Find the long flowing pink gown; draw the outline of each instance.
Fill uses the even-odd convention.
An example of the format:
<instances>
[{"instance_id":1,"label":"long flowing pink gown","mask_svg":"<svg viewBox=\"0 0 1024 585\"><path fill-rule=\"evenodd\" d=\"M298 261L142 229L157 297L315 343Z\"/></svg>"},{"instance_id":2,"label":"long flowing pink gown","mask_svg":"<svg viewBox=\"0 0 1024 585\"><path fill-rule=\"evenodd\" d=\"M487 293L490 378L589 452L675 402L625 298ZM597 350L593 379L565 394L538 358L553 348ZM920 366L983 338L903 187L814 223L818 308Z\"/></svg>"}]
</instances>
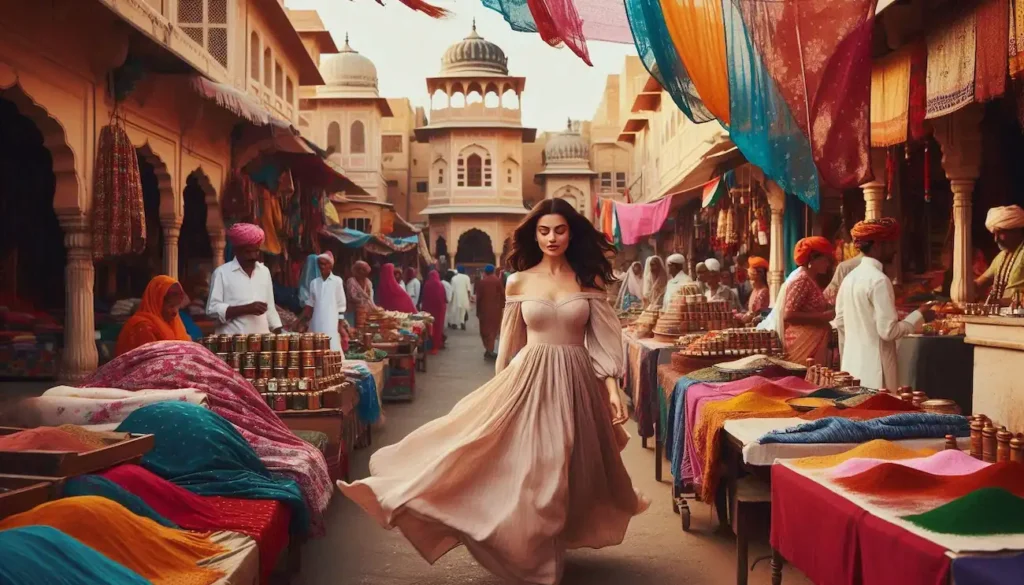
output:
<instances>
[{"instance_id":1,"label":"long flowing pink gown","mask_svg":"<svg viewBox=\"0 0 1024 585\"><path fill-rule=\"evenodd\" d=\"M612 425L603 378L620 376L623 362L620 324L604 293L582 292L556 302L524 296L509 296L505 307L495 377L457 403L450 413L416 430L399 443L379 450L370 460L371 477L349 484L338 482L340 490L388 528L396 527L431 564L460 543L487 569L514 584L553 585L561 580L565 549L598 548L621 543L631 517L644 511L650 502L634 490L619 453L624 444L625 431Z\"/></svg>"}]
</instances>

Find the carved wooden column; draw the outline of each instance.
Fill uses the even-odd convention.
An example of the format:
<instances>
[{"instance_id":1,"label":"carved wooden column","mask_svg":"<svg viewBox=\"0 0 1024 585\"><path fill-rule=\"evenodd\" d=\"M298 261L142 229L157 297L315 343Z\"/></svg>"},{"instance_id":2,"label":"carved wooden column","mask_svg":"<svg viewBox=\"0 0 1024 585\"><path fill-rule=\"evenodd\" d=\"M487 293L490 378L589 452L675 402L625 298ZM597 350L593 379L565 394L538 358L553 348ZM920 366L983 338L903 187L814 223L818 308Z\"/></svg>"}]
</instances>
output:
<instances>
[{"instance_id":1,"label":"carved wooden column","mask_svg":"<svg viewBox=\"0 0 1024 585\"><path fill-rule=\"evenodd\" d=\"M768 280L771 301L774 302L785 279L785 255L783 225L783 217L785 209L785 193L780 186L770 179L766 179L764 183L767 192L771 215L769 241L770 250Z\"/></svg>"},{"instance_id":2,"label":"carved wooden column","mask_svg":"<svg viewBox=\"0 0 1024 585\"><path fill-rule=\"evenodd\" d=\"M956 302L972 302L974 294L973 286L971 226L972 218L972 196L976 180L980 173L981 142L980 125L983 112L981 106L973 105L950 115L931 121L935 137L941 146L943 167L946 177L950 180L953 199L954 244L953 249L953 277L950 292L952 300Z\"/></svg>"},{"instance_id":3,"label":"carved wooden column","mask_svg":"<svg viewBox=\"0 0 1024 585\"><path fill-rule=\"evenodd\" d=\"M210 240L212 252L212 258L213 268L217 268L225 263L225 257L226 238L224 230L219 232L214 232L210 234Z\"/></svg>"},{"instance_id":4,"label":"carved wooden column","mask_svg":"<svg viewBox=\"0 0 1024 585\"><path fill-rule=\"evenodd\" d=\"M182 218L169 218L161 217L160 222L162 227L164 248L163 253L163 273L173 278L178 279L178 267L180 230Z\"/></svg>"},{"instance_id":5,"label":"carved wooden column","mask_svg":"<svg viewBox=\"0 0 1024 585\"><path fill-rule=\"evenodd\" d=\"M94 300L94 284L95 274L92 253L90 225L86 215L76 210L57 210L59 222L63 230L67 256L65 274L66 302L66 315L64 329L65 340L62 356L60 379L70 383L80 382L97 368L98 356L95 339Z\"/></svg>"}]
</instances>

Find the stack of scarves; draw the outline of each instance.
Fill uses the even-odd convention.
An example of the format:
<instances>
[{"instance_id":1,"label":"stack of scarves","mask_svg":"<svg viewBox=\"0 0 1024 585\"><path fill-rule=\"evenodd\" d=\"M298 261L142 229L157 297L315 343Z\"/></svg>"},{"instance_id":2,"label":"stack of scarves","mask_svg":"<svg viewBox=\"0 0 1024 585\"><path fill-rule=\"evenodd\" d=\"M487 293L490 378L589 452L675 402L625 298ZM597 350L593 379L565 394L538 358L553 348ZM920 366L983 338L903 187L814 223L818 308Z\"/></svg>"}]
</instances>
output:
<instances>
[{"instance_id":1,"label":"stack of scarves","mask_svg":"<svg viewBox=\"0 0 1024 585\"><path fill-rule=\"evenodd\" d=\"M176 524L163 516L155 510L142 498L104 477L95 475L83 475L70 478L65 482L61 495L63 497L93 496L104 497L117 503L136 515L153 521L167 528L179 528ZM219 526L216 530L223 529Z\"/></svg>"},{"instance_id":2,"label":"stack of scarves","mask_svg":"<svg viewBox=\"0 0 1024 585\"><path fill-rule=\"evenodd\" d=\"M169 401L184 401L202 405L206 403L206 394L194 389L154 390L144 390L132 391L113 388L79 388L67 386L58 386L45 391L42 395L22 400L16 409L20 424L24 426L53 426L68 424L84 426L92 430L112 430L132 412L148 404Z\"/></svg>"},{"instance_id":3,"label":"stack of scarves","mask_svg":"<svg viewBox=\"0 0 1024 585\"><path fill-rule=\"evenodd\" d=\"M359 393L359 402L357 406L357 415L360 421L366 424L374 424L380 419L381 413L381 409L377 392L376 383L375 379L370 371L365 365L359 364L353 364L348 366L359 373L359 377L355 380ZM435 322L435 327L443 327L440 319Z\"/></svg>"},{"instance_id":4,"label":"stack of scarves","mask_svg":"<svg viewBox=\"0 0 1024 585\"><path fill-rule=\"evenodd\" d=\"M287 529L289 514L288 509L278 502L271 500L248 500L215 496L199 496L158 476L138 465L121 465L103 472L102 477L129 493L139 498L154 511L183 529L202 532L225 530L246 534L256 541L260 551L260 564L263 581L267 580L281 553L287 546L289 541Z\"/></svg>"},{"instance_id":5,"label":"stack of scarves","mask_svg":"<svg viewBox=\"0 0 1024 585\"><path fill-rule=\"evenodd\" d=\"M314 534L322 531L322 514L330 500L333 487L324 457L320 451L298 438L269 407L253 386L227 364L199 344L188 342L162 342L149 344L116 359L99 369L83 385L87 387L116 387L128 390L193 388L206 395L210 409L231 423L256 453L266 469L292 478L299 486L309 512L296 512L292 519L306 523L307 517Z\"/></svg>"},{"instance_id":6,"label":"stack of scarves","mask_svg":"<svg viewBox=\"0 0 1024 585\"><path fill-rule=\"evenodd\" d=\"M3 560L0 564L0 582L4 585L94 585L100 583L107 585L149 585L149 581L136 572L121 565L65 533L48 526L27 526L0 531L0 548L3 552Z\"/></svg>"},{"instance_id":7,"label":"stack of scarves","mask_svg":"<svg viewBox=\"0 0 1024 585\"><path fill-rule=\"evenodd\" d=\"M292 532L304 533L308 530L309 515L298 487L293 480L273 476L233 426L217 414L197 406L186 403L174 402L150 405L133 413L119 427L117 431L156 435L154 448L143 457L141 463L148 470L196 494L210 496L215 495L254 500L276 500L288 505L292 512Z\"/></svg>"},{"instance_id":8,"label":"stack of scarves","mask_svg":"<svg viewBox=\"0 0 1024 585\"><path fill-rule=\"evenodd\" d=\"M224 548L209 541L207 536L166 528L148 519L137 516L112 500L95 496L81 496L55 500L0 521L0 531L31 526L48 526L56 529L158 585L210 585L225 576L222 572L199 567L196 563L225 552ZM63 567L56 565L51 570L63 571ZM105 579L96 582L110 583ZM5 548L5 561L1 565L7 565Z\"/></svg>"}]
</instances>

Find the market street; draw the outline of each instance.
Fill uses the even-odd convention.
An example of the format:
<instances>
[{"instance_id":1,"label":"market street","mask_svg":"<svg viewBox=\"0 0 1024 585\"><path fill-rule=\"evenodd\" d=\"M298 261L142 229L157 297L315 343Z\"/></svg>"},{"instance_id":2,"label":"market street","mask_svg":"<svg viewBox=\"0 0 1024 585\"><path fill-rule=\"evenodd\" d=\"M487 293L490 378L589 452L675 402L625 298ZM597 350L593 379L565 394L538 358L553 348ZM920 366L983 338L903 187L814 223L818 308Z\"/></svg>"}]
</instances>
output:
<instances>
[{"instance_id":1,"label":"market street","mask_svg":"<svg viewBox=\"0 0 1024 585\"><path fill-rule=\"evenodd\" d=\"M649 511L633 520L622 546L598 550L570 551L563 585L663 584L730 585L735 583L735 551L731 538L711 533L715 525L710 507L693 504L692 534L682 533L679 518L670 508L670 485L653 481L653 449L643 450L638 437L634 437L622 455L636 486L654 501ZM301 573L293 582L299 585L502 585L501 581L478 566L464 548L455 549L431 568L397 531L386 531L338 492L327 512L328 535L305 545ZM411 404L385 404L386 428L374 431L372 448L356 451L352 464L352 478L364 477L368 472L368 460L374 450L396 442L421 425L448 412L453 404L487 380L493 373L493 362L484 362L475 318L471 318L470 331L449 331L448 349L430 358L428 373L417 375L418 396ZM768 560L759 562L749 581L751 585L766 585L771 582ZM810 582L789 568L785 574L786 585L804 585ZM751 548L750 559L769 554L765 544ZM635 422L626 425L635 435Z\"/></svg>"}]
</instances>

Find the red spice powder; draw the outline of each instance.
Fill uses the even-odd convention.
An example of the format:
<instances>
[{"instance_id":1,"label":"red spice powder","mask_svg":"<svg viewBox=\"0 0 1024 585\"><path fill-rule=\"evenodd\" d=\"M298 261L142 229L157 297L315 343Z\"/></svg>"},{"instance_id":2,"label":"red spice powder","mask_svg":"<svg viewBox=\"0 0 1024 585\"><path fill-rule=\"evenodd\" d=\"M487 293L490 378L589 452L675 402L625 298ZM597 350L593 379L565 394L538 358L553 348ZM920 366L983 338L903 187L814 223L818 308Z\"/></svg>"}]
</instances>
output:
<instances>
[{"instance_id":1,"label":"red spice powder","mask_svg":"<svg viewBox=\"0 0 1024 585\"><path fill-rule=\"evenodd\" d=\"M45 451L72 452L80 453L90 451L95 448L79 438L63 430L53 427L39 427L37 428L0 436L0 451L28 451L32 450Z\"/></svg>"},{"instance_id":2,"label":"red spice powder","mask_svg":"<svg viewBox=\"0 0 1024 585\"><path fill-rule=\"evenodd\" d=\"M954 476L937 475L894 463L883 463L859 474L836 480L837 484L851 491L882 496L910 495L943 498L957 498L983 488L1000 488L1024 498L1024 464L1016 462L999 462L968 475Z\"/></svg>"},{"instance_id":3,"label":"red spice powder","mask_svg":"<svg viewBox=\"0 0 1024 585\"><path fill-rule=\"evenodd\" d=\"M909 402L904 401L889 394L884 394L880 393L873 396L855 407L857 410L872 410L895 411L919 411L920 409Z\"/></svg>"}]
</instances>

